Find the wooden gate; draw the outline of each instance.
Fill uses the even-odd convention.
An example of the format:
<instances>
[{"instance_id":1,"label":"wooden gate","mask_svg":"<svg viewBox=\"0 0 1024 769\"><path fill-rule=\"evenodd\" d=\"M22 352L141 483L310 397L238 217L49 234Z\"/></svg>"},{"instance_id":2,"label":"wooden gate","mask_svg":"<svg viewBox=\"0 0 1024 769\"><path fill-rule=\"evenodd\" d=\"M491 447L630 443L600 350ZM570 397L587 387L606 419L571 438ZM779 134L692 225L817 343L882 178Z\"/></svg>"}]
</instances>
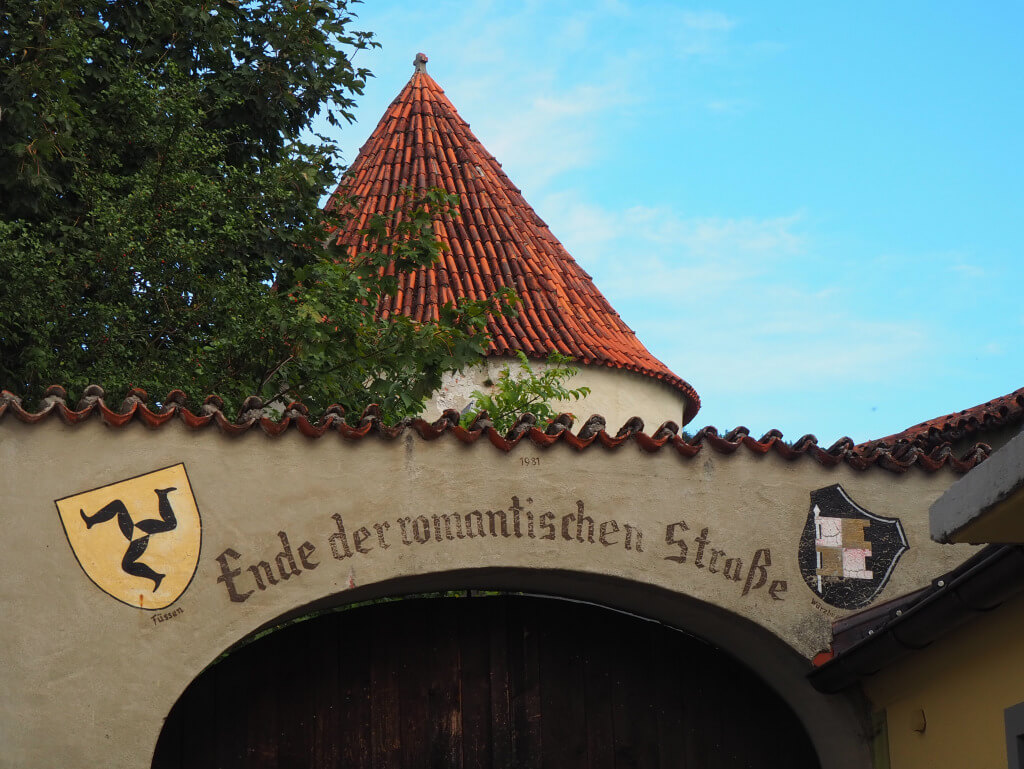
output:
<instances>
[{"instance_id":1,"label":"wooden gate","mask_svg":"<svg viewBox=\"0 0 1024 769\"><path fill-rule=\"evenodd\" d=\"M744 667L702 642L667 627L591 605L553 599L508 597L411 599L351 609L302 622L271 634L231 654L196 679L171 712L157 746L153 769L254 768L378 769L552 767L735 769L812 769L819 766L808 737L787 705Z\"/></svg>"}]
</instances>

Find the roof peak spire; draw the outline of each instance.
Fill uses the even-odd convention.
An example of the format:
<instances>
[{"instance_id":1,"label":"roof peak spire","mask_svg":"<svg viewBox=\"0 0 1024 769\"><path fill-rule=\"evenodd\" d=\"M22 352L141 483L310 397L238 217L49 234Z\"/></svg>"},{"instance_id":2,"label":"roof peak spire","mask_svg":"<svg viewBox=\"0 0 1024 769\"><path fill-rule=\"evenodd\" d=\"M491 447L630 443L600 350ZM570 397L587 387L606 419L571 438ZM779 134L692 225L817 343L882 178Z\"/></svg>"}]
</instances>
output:
<instances>
[{"instance_id":1,"label":"roof peak spire","mask_svg":"<svg viewBox=\"0 0 1024 769\"><path fill-rule=\"evenodd\" d=\"M416 54L413 62L414 66L414 73L426 73L426 63L428 62L428 58L426 54L420 52Z\"/></svg>"},{"instance_id":2,"label":"roof peak spire","mask_svg":"<svg viewBox=\"0 0 1024 769\"><path fill-rule=\"evenodd\" d=\"M456 305L461 298L486 300L499 288L511 288L519 298L518 317L488 316L487 327L491 340L487 355L509 357L521 351L534 360L545 360L553 349L573 357L580 366L608 367L632 372L663 382L685 398L683 423L689 422L700 406L696 391L652 355L521 195L496 160L477 139L438 84L425 72L426 54L416 54L413 73L361 149L328 205L347 207L351 195L359 201L348 224L337 232L338 243L355 255L367 247L363 230L369 217L393 211L403 185L420 191L437 186L458 197L452 212L433 218L434 235L447 246L436 263L395 277L395 294L383 299L376 310L383 317L402 315L416 322L435 321L446 304Z\"/></svg>"}]
</instances>

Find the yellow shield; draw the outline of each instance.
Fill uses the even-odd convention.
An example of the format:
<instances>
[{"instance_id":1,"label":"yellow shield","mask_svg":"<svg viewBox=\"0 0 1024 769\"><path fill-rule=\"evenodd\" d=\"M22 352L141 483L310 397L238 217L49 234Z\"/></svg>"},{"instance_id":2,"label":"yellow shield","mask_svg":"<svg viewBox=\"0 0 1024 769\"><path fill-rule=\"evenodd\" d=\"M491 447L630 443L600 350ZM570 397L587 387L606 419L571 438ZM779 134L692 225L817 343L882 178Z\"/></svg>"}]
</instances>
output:
<instances>
[{"instance_id":1,"label":"yellow shield","mask_svg":"<svg viewBox=\"0 0 1024 769\"><path fill-rule=\"evenodd\" d=\"M71 548L87 576L102 590L123 603L146 610L161 610L178 599L188 587L197 568L201 542L200 516L184 465L178 464L57 500L56 505Z\"/></svg>"}]
</instances>

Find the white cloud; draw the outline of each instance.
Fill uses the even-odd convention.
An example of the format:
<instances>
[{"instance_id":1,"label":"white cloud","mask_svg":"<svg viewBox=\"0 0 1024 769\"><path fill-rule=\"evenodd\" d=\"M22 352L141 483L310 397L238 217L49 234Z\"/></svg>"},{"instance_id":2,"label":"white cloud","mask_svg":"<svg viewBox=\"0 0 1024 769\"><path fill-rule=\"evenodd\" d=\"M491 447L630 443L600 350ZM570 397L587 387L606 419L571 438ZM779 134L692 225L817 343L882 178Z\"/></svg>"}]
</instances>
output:
<instances>
[{"instance_id":1,"label":"white cloud","mask_svg":"<svg viewBox=\"0 0 1024 769\"><path fill-rule=\"evenodd\" d=\"M747 111L751 106L751 102L745 99L726 99L714 99L707 102L705 106L710 112L723 115L740 115Z\"/></svg>"},{"instance_id":2,"label":"white cloud","mask_svg":"<svg viewBox=\"0 0 1024 769\"><path fill-rule=\"evenodd\" d=\"M667 14L665 21L666 27L675 31L676 40L675 49L676 55L682 58L695 57L706 57L724 55L728 50L731 42L729 36L730 31L736 26L736 21L720 12L712 11L697 12L691 11L681 11L675 14Z\"/></svg>"},{"instance_id":3,"label":"white cloud","mask_svg":"<svg viewBox=\"0 0 1024 769\"><path fill-rule=\"evenodd\" d=\"M582 84L562 89L551 85L538 89L532 94L523 93L515 96L513 104L505 100L504 111L495 109L482 111L482 120L476 121L477 131L487 149L506 166L514 170L513 179L525 189L535 190L544 187L554 178L571 170L588 166L597 160L602 137L593 131L593 125L605 111L627 104L631 98L622 83L610 82L602 85Z\"/></svg>"},{"instance_id":4,"label":"white cloud","mask_svg":"<svg viewBox=\"0 0 1024 769\"><path fill-rule=\"evenodd\" d=\"M561 174L600 163L607 153L621 151L622 121L644 121L661 102L683 99L683 91L699 90L695 80L677 81L670 92L659 86L663 72L690 66L678 57L730 57L750 47L731 39L738 20L714 9L682 9L666 0L638 4L613 0L585 3L555 4L548 2L499 3L492 0L441 0L429 9L371 2L359 10L365 25L381 31L384 51L369 54L371 68L384 71L378 62L410 58L415 49L427 52L444 71L442 83L485 146L507 166L513 179L534 198ZM685 96L710 111L733 116L749 108L743 97L713 91L709 94Z\"/></svg>"},{"instance_id":5,"label":"white cloud","mask_svg":"<svg viewBox=\"0 0 1024 769\"><path fill-rule=\"evenodd\" d=\"M621 248L631 249L630 261L651 259L664 264L666 269L704 269L709 265L742 267L747 273L781 257L801 253L806 247L806 237L796 229L806 214L799 211L788 215L764 219L746 218L683 218L667 207L637 205L621 211L607 210L583 200L574 192L564 192L544 198L544 208L558 218L558 235L576 246L569 251L578 255L584 254L587 262L605 259L622 260ZM749 257L759 256L760 262L751 265Z\"/></svg>"},{"instance_id":6,"label":"white cloud","mask_svg":"<svg viewBox=\"0 0 1024 769\"><path fill-rule=\"evenodd\" d=\"M695 12L691 11L685 11L680 14L680 18L684 26L692 29L708 31L727 31L733 28L736 24L735 20L720 12L714 11Z\"/></svg>"},{"instance_id":7,"label":"white cloud","mask_svg":"<svg viewBox=\"0 0 1024 769\"><path fill-rule=\"evenodd\" d=\"M962 278L983 278L988 275L985 269L977 265L962 263L952 265L949 269Z\"/></svg>"},{"instance_id":8,"label":"white cloud","mask_svg":"<svg viewBox=\"0 0 1024 769\"><path fill-rule=\"evenodd\" d=\"M701 390L721 400L742 396L753 402L771 403L771 393L820 392L847 382L878 383L915 375L915 363L932 343L926 326L901 318L870 318L858 308L858 297L833 275L813 280L809 267L828 257L818 252L806 229L807 215L803 210L769 218L689 218L662 207L634 207L621 211L605 210L565 193L545 199L542 206L553 230L650 350Z\"/></svg>"}]
</instances>

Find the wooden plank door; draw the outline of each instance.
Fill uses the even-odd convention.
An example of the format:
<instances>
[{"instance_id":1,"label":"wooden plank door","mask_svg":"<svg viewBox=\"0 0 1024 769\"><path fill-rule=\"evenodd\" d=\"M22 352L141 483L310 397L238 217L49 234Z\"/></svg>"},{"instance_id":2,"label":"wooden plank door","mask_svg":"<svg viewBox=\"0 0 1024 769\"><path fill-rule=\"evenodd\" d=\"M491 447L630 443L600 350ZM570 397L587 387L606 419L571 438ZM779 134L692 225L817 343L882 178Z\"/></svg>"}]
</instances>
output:
<instances>
[{"instance_id":1,"label":"wooden plank door","mask_svg":"<svg viewBox=\"0 0 1024 769\"><path fill-rule=\"evenodd\" d=\"M739 663L700 641L664 626L588 604L523 596L409 599L331 613L284 628L230 654L196 679L169 715L152 764L155 769L313 769L782 769L817 769L818 762L804 730L786 704Z\"/></svg>"}]
</instances>

